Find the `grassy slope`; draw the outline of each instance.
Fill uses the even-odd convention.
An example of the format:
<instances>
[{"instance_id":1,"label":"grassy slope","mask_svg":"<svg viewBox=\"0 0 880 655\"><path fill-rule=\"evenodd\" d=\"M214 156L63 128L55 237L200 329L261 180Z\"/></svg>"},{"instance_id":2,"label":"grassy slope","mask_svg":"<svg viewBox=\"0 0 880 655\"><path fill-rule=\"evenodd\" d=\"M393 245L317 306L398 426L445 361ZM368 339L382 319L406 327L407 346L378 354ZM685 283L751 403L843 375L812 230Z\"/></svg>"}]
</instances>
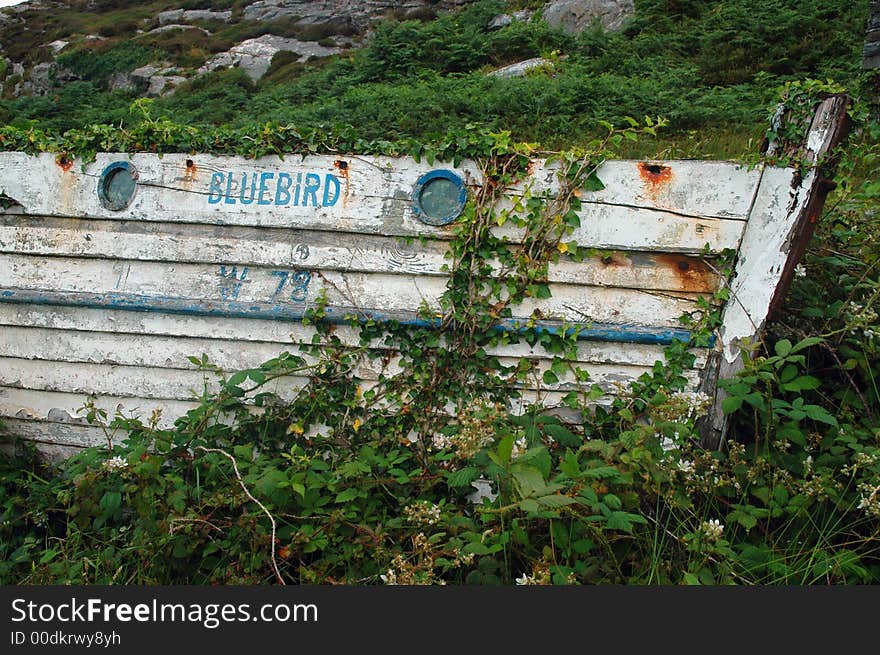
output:
<instances>
[{"instance_id":1,"label":"grassy slope","mask_svg":"<svg viewBox=\"0 0 880 655\"><path fill-rule=\"evenodd\" d=\"M427 22L387 22L379 26L369 46L348 56L303 65L279 54L267 76L254 86L241 71L220 72L195 80L175 95L158 101L156 109L182 123L238 126L271 121L300 125L355 126L364 138L429 137L457 124L476 123L512 131L515 138L557 146L576 143L601 120L621 124L627 116L663 116L670 121L670 139L650 146L664 154L730 156L746 149L754 152L775 87L788 79L819 76L851 85L857 77L868 2L806 0L794 6L781 0L720 3L703 0L641 0L636 15L620 33L606 34L598 28L572 38L537 21L488 32L485 24L508 3L486 0L458 13ZM212 26L213 36L181 39L180 33L132 38L133 31L146 17L181 3L151 2L115 10L112 6L129 3L105 2L106 12L89 14L76 1L69 12L39 12L39 39L19 33L6 36L37 59L46 55L32 45L71 35L103 31L109 38L99 44L73 41L60 60L84 77L50 97L0 101L0 120L19 125L30 120L57 131L97 122L125 122L132 95L104 90L109 76L155 59L196 67L212 53L264 31L293 34L290 25L238 23ZM555 60L555 69L512 80L498 80L484 75L492 68L539 55ZM241 9L238 2L192 2L196 6Z\"/></svg>"}]
</instances>

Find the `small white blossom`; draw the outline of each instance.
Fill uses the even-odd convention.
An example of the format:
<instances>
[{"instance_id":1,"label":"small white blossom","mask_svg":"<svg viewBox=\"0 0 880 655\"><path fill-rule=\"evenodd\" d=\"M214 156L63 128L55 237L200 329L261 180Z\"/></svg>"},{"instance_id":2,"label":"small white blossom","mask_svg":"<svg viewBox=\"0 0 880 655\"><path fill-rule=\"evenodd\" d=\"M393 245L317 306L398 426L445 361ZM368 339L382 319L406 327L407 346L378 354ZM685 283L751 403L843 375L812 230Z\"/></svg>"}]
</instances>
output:
<instances>
[{"instance_id":1,"label":"small white blossom","mask_svg":"<svg viewBox=\"0 0 880 655\"><path fill-rule=\"evenodd\" d=\"M716 541L722 537L724 529L724 525L717 519L712 519L708 521L704 521L701 525L700 530L710 541Z\"/></svg>"},{"instance_id":2,"label":"small white blossom","mask_svg":"<svg viewBox=\"0 0 880 655\"><path fill-rule=\"evenodd\" d=\"M388 569L387 574L381 574L380 578L384 584L389 585L397 585L397 575L392 569Z\"/></svg>"},{"instance_id":3,"label":"small white blossom","mask_svg":"<svg viewBox=\"0 0 880 655\"><path fill-rule=\"evenodd\" d=\"M798 277L806 277L807 273L805 266L803 264L799 264L795 267L794 272L794 274Z\"/></svg>"},{"instance_id":4,"label":"small white blossom","mask_svg":"<svg viewBox=\"0 0 880 655\"><path fill-rule=\"evenodd\" d=\"M430 525L437 523L440 519L441 511L440 507L427 501L422 501L410 505L404 508L403 513L409 520L420 523L424 523Z\"/></svg>"},{"instance_id":5,"label":"small white blossom","mask_svg":"<svg viewBox=\"0 0 880 655\"><path fill-rule=\"evenodd\" d=\"M432 437L432 441L435 448L440 449L450 448L453 445L451 440L448 436L440 434L436 434Z\"/></svg>"},{"instance_id":6,"label":"small white blossom","mask_svg":"<svg viewBox=\"0 0 880 655\"><path fill-rule=\"evenodd\" d=\"M681 472L687 476L691 475L694 472L695 468L693 461L687 460L680 460L678 463L678 468Z\"/></svg>"},{"instance_id":7,"label":"small white blossom","mask_svg":"<svg viewBox=\"0 0 880 655\"><path fill-rule=\"evenodd\" d=\"M534 585L536 581L533 577L526 575L528 574L523 574L522 576L515 579L516 585Z\"/></svg>"},{"instance_id":8,"label":"small white blossom","mask_svg":"<svg viewBox=\"0 0 880 655\"><path fill-rule=\"evenodd\" d=\"M106 470L111 471L119 470L128 468L128 464L127 460L120 456L116 456L104 461L101 466Z\"/></svg>"}]
</instances>

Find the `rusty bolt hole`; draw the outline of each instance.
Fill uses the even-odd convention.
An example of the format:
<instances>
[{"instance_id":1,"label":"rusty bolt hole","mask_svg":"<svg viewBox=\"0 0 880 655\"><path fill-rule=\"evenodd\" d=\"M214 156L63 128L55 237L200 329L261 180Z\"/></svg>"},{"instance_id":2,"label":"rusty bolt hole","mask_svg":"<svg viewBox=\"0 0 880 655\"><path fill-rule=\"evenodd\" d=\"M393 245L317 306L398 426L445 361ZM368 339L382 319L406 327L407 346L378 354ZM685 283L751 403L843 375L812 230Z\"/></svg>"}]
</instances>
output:
<instances>
[{"instance_id":1,"label":"rusty bolt hole","mask_svg":"<svg viewBox=\"0 0 880 655\"><path fill-rule=\"evenodd\" d=\"M665 171L668 170L667 167L655 164L646 164L645 168L650 174L655 175L659 175Z\"/></svg>"},{"instance_id":2,"label":"rusty bolt hole","mask_svg":"<svg viewBox=\"0 0 880 655\"><path fill-rule=\"evenodd\" d=\"M194 161L191 159L187 159L185 163L186 164L186 168L193 168L195 165Z\"/></svg>"},{"instance_id":3,"label":"rusty bolt hole","mask_svg":"<svg viewBox=\"0 0 880 655\"><path fill-rule=\"evenodd\" d=\"M348 166L347 162L343 160L337 160L335 163L336 167L337 167L341 170L347 170Z\"/></svg>"},{"instance_id":4,"label":"rusty bolt hole","mask_svg":"<svg viewBox=\"0 0 880 655\"><path fill-rule=\"evenodd\" d=\"M610 255L604 255L601 260L603 264L608 265L612 263L614 258Z\"/></svg>"},{"instance_id":5,"label":"rusty bolt hole","mask_svg":"<svg viewBox=\"0 0 880 655\"><path fill-rule=\"evenodd\" d=\"M687 271L690 267L688 262L686 261L679 261L678 266L679 270L683 271Z\"/></svg>"}]
</instances>

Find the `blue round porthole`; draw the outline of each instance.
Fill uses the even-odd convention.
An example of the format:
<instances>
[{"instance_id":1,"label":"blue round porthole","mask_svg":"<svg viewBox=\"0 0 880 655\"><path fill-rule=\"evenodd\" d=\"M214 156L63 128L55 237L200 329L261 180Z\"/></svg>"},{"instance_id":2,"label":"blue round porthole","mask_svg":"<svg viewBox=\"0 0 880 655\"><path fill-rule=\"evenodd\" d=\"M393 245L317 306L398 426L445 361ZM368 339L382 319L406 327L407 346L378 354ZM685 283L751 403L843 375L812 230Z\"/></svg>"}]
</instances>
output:
<instances>
[{"instance_id":1,"label":"blue round porthole","mask_svg":"<svg viewBox=\"0 0 880 655\"><path fill-rule=\"evenodd\" d=\"M454 172L447 170L435 170L421 176L416 183L413 193L414 212L417 218L427 224L437 226L448 225L457 219L463 211L467 200L467 189L462 179Z\"/></svg>"},{"instance_id":2,"label":"blue round porthole","mask_svg":"<svg viewBox=\"0 0 880 655\"><path fill-rule=\"evenodd\" d=\"M130 162L112 162L102 171L98 184L98 195L102 206L112 211L120 211L128 207L133 200L137 189L138 172Z\"/></svg>"}]
</instances>

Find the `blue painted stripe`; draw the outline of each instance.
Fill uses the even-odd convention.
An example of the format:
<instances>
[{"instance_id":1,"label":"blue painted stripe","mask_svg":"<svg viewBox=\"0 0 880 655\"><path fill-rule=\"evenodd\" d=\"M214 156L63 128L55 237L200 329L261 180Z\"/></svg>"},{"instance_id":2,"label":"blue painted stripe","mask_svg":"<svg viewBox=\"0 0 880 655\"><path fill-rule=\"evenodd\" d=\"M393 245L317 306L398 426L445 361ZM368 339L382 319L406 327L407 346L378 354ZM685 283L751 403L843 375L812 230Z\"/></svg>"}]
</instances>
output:
<instances>
[{"instance_id":1,"label":"blue painted stripe","mask_svg":"<svg viewBox=\"0 0 880 655\"><path fill-rule=\"evenodd\" d=\"M247 303L231 300L194 299L121 293L97 293L8 289L0 289L0 303L52 306L61 306L219 317L295 321L303 320L309 307L306 303ZM565 323L550 321L531 321L526 318L503 319L494 329L510 333L525 333L531 328L543 333L574 335L584 340L645 344L669 345L675 340L687 343L691 340L691 332L685 329L591 323ZM410 313L394 313L343 307L327 307L325 321L335 324L348 324L355 315L360 322L373 321L381 323L395 321L404 326L437 329L440 325L440 319L424 319ZM715 345L713 336L708 346Z\"/></svg>"}]
</instances>

